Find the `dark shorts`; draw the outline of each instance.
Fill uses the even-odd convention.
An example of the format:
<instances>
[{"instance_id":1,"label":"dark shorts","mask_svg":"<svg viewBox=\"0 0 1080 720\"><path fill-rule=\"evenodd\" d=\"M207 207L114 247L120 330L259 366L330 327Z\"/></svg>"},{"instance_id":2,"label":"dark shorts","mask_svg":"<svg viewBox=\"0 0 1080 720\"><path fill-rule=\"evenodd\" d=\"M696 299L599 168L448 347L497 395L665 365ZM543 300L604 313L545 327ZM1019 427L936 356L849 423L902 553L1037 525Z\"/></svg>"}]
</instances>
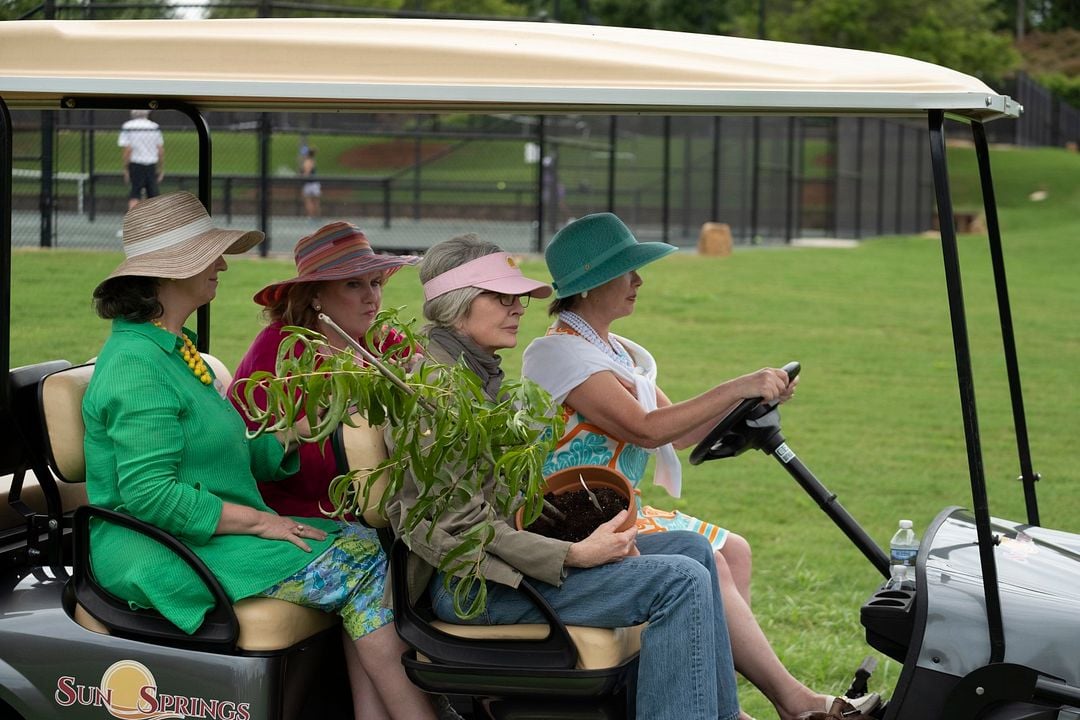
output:
<instances>
[{"instance_id":1,"label":"dark shorts","mask_svg":"<svg viewBox=\"0 0 1080 720\"><path fill-rule=\"evenodd\" d=\"M129 195L130 199L138 200L143 198L142 192L145 188L145 198L151 198L159 195L156 164L148 165L129 163L128 168L131 186Z\"/></svg>"}]
</instances>

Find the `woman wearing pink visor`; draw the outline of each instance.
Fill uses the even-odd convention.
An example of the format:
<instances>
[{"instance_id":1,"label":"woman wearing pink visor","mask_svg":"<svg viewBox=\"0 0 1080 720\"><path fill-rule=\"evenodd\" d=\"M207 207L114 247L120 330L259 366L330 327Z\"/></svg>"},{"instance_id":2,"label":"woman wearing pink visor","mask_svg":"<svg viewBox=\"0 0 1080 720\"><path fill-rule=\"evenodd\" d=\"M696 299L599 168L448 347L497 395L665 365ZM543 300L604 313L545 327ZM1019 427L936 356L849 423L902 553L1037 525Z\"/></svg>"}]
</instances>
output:
<instances>
[{"instance_id":1,"label":"woman wearing pink visor","mask_svg":"<svg viewBox=\"0 0 1080 720\"><path fill-rule=\"evenodd\" d=\"M385 509L396 534L409 533L409 547L422 562L409 568L412 595L427 589L438 617L458 623L451 594L433 568L484 520L492 519L495 533L480 567L487 584L487 606L473 623L504 624L541 621L533 604L515 590L525 574L566 622L578 625L612 627L650 623L642 636L637 692L637 717L652 720L734 720L738 715L735 679L715 564L709 542L695 533L679 532L657 533L638 543L635 528L619 532L626 510L580 542L572 543L516 529L509 518L500 513L494 498L508 491L493 474L485 478L481 492L469 497L465 507L423 518L410 532L404 520L418 503L422 486L410 474ZM530 298L551 296L550 286L524 277L511 256L493 244L468 234L436 245L428 251L418 269L425 295L424 314L429 321L427 356L445 365L462 361L480 377L485 396L494 403L499 397L503 375L497 351L516 346L520 319ZM626 590L612 595L613 585Z\"/></svg>"},{"instance_id":2,"label":"woman wearing pink visor","mask_svg":"<svg viewBox=\"0 0 1080 720\"><path fill-rule=\"evenodd\" d=\"M420 266L420 277L424 285L424 316L432 323L424 329L430 341L427 354L440 362L454 364L460 356L482 380L486 390L497 391L503 376L496 350L516 347L520 319L532 297L547 298L554 292L549 285L525 277L510 254L502 251L498 246L481 240L473 233L440 243L429 250Z\"/></svg>"}]
</instances>

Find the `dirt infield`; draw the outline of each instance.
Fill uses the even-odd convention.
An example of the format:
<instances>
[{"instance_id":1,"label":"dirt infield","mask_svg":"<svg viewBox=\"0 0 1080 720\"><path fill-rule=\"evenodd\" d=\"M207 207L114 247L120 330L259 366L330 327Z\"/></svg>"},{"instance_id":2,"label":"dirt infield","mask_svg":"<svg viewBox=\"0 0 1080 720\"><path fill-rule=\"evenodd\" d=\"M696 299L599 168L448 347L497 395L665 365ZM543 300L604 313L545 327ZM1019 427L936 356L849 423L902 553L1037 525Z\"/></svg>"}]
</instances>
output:
<instances>
[{"instance_id":1,"label":"dirt infield","mask_svg":"<svg viewBox=\"0 0 1080 720\"><path fill-rule=\"evenodd\" d=\"M340 166L354 169L400 169L416 164L418 151L416 141L407 139L395 139L356 146L344 152L337 158ZM419 161L423 163L446 154L452 148L450 143L426 141L419 144Z\"/></svg>"}]
</instances>

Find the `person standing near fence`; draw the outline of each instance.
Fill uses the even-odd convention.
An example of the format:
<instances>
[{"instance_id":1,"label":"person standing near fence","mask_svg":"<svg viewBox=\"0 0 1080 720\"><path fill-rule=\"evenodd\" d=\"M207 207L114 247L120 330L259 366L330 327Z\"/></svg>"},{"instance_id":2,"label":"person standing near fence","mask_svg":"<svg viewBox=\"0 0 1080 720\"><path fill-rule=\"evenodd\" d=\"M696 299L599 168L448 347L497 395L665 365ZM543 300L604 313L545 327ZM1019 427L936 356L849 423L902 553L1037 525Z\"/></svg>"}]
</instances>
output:
<instances>
[{"instance_id":1,"label":"person standing near fence","mask_svg":"<svg viewBox=\"0 0 1080 720\"><path fill-rule=\"evenodd\" d=\"M160 127L157 123L149 119L149 110L131 110L131 118L123 124L119 136L118 145L122 150L122 160L124 179L130 186L128 210L132 209L143 197L144 190L147 199L160 195L159 184L163 178L164 142Z\"/></svg>"},{"instance_id":2,"label":"person standing near fence","mask_svg":"<svg viewBox=\"0 0 1080 720\"><path fill-rule=\"evenodd\" d=\"M313 147L308 147L304 150L301 162L301 176L306 179L302 186L302 193L306 216L309 220L316 221L321 217L321 184L316 178L317 167L315 158L317 150Z\"/></svg>"}]
</instances>

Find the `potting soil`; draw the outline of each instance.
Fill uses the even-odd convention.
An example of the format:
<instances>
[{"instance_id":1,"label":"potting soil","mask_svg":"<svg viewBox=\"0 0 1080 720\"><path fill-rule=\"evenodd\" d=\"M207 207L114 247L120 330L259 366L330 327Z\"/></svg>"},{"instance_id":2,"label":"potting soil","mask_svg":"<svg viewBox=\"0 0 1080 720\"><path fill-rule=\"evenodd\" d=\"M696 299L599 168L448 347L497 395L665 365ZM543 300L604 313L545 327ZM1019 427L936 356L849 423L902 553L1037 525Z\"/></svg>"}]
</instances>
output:
<instances>
[{"instance_id":1,"label":"potting soil","mask_svg":"<svg viewBox=\"0 0 1080 720\"><path fill-rule=\"evenodd\" d=\"M628 507L627 499L614 490L606 487L593 490L602 509L597 509L584 490L571 491L557 495L548 492L544 498L554 507L565 514L565 519L557 520L549 510L525 529L538 534L572 542L584 540L600 525L616 516L620 512Z\"/></svg>"}]
</instances>

